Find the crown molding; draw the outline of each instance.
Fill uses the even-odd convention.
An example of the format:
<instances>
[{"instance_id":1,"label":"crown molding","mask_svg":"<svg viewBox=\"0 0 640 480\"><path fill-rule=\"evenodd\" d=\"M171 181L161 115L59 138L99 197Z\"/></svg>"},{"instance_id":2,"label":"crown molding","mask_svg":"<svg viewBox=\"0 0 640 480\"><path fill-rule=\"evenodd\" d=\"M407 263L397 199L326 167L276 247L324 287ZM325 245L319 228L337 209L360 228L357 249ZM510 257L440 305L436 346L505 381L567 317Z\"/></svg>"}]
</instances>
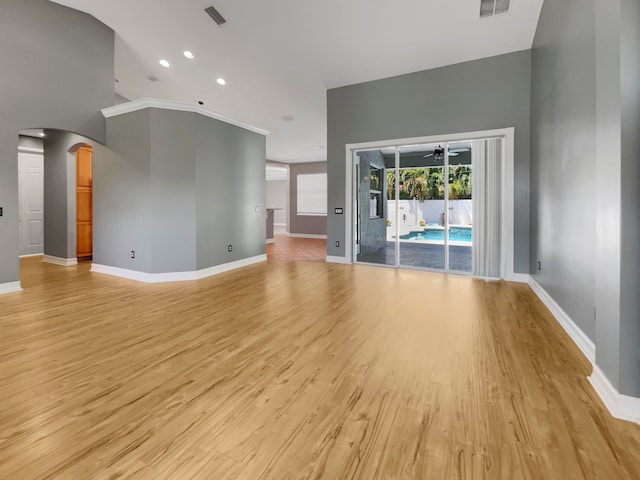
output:
<instances>
[{"instance_id":1,"label":"crown molding","mask_svg":"<svg viewBox=\"0 0 640 480\"><path fill-rule=\"evenodd\" d=\"M269 131L253 126L227 116L218 113L203 106L161 99L149 98L140 99L106 108L101 110L104 117L109 118L149 108L179 111L195 113L227 123L265 136L269 134Z\"/></svg>"}]
</instances>

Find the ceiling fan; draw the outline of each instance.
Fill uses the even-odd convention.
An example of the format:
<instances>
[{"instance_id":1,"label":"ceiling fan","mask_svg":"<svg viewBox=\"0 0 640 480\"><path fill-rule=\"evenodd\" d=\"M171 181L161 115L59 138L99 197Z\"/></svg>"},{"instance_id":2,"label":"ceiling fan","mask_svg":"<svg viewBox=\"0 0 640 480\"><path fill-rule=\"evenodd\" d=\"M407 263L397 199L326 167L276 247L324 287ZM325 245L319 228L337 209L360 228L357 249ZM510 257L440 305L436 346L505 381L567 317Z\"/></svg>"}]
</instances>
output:
<instances>
[{"instance_id":1,"label":"ceiling fan","mask_svg":"<svg viewBox=\"0 0 640 480\"><path fill-rule=\"evenodd\" d=\"M439 145L434 151L423 156L423 158L427 158L433 156L436 158L443 157L445 152L443 147ZM462 148L449 148L449 156L452 157L458 156L460 153L467 152L471 150L469 147L464 147Z\"/></svg>"}]
</instances>

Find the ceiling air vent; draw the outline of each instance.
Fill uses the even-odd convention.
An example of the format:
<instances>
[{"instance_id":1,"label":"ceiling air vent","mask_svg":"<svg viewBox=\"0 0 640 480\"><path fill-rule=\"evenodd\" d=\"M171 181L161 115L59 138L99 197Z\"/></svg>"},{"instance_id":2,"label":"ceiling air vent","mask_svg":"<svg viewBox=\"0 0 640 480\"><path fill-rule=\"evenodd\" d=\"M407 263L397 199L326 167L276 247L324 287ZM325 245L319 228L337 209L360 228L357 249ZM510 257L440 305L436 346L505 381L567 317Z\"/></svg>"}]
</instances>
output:
<instances>
[{"instance_id":1,"label":"ceiling air vent","mask_svg":"<svg viewBox=\"0 0 640 480\"><path fill-rule=\"evenodd\" d=\"M146 77L149 81L153 83L161 81L160 80L156 75L152 74L151 74Z\"/></svg>"},{"instance_id":2,"label":"ceiling air vent","mask_svg":"<svg viewBox=\"0 0 640 480\"><path fill-rule=\"evenodd\" d=\"M509 12L510 0L481 0L480 5L480 18L484 18Z\"/></svg>"},{"instance_id":3,"label":"ceiling air vent","mask_svg":"<svg viewBox=\"0 0 640 480\"><path fill-rule=\"evenodd\" d=\"M205 9L205 11L216 23L219 27L220 26L224 24L227 23L226 19L212 6L209 7Z\"/></svg>"}]
</instances>

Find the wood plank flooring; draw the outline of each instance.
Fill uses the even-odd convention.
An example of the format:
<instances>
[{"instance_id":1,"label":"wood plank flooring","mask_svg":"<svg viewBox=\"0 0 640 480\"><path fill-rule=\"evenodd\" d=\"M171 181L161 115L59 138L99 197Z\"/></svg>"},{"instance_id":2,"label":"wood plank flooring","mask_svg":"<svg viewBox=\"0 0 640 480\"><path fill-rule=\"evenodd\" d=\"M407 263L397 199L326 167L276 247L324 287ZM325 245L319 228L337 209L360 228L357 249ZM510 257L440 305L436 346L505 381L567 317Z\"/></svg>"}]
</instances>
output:
<instances>
[{"instance_id":1,"label":"wood plank flooring","mask_svg":"<svg viewBox=\"0 0 640 480\"><path fill-rule=\"evenodd\" d=\"M640 479L640 426L611 418L587 381L591 367L526 285L496 283L424 272L306 262L267 262L199 281L149 285L89 272L88 263L66 269L31 258L22 261L23 292L0 296L0 479L499 479Z\"/></svg>"},{"instance_id":2,"label":"wood plank flooring","mask_svg":"<svg viewBox=\"0 0 640 480\"><path fill-rule=\"evenodd\" d=\"M267 256L269 261L315 261L324 262L326 258L326 240L322 239L298 238L276 233L274 237L274 243L266 245Z\"/></svg>"}]
</instances>

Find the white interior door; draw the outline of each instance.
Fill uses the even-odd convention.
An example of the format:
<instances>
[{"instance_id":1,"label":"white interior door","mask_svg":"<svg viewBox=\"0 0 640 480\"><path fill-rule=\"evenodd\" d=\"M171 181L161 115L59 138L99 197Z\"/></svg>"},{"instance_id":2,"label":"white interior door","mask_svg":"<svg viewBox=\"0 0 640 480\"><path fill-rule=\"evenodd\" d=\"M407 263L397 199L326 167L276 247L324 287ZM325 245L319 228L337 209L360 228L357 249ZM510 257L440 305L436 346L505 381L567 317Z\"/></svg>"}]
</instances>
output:
<instances>
[{"instance_id":1,"label":"white interior door","mask_svg":"<svg viewBox=\"0 0 640 480\"><path fill-rule=\"evenodd\" d=\"M44 233L43 228L44 224L43 203L44 189L43 174L43 154L19 152L19 255L28 255L42 254L44 250Z\"/></svg>"}]
</instances>

